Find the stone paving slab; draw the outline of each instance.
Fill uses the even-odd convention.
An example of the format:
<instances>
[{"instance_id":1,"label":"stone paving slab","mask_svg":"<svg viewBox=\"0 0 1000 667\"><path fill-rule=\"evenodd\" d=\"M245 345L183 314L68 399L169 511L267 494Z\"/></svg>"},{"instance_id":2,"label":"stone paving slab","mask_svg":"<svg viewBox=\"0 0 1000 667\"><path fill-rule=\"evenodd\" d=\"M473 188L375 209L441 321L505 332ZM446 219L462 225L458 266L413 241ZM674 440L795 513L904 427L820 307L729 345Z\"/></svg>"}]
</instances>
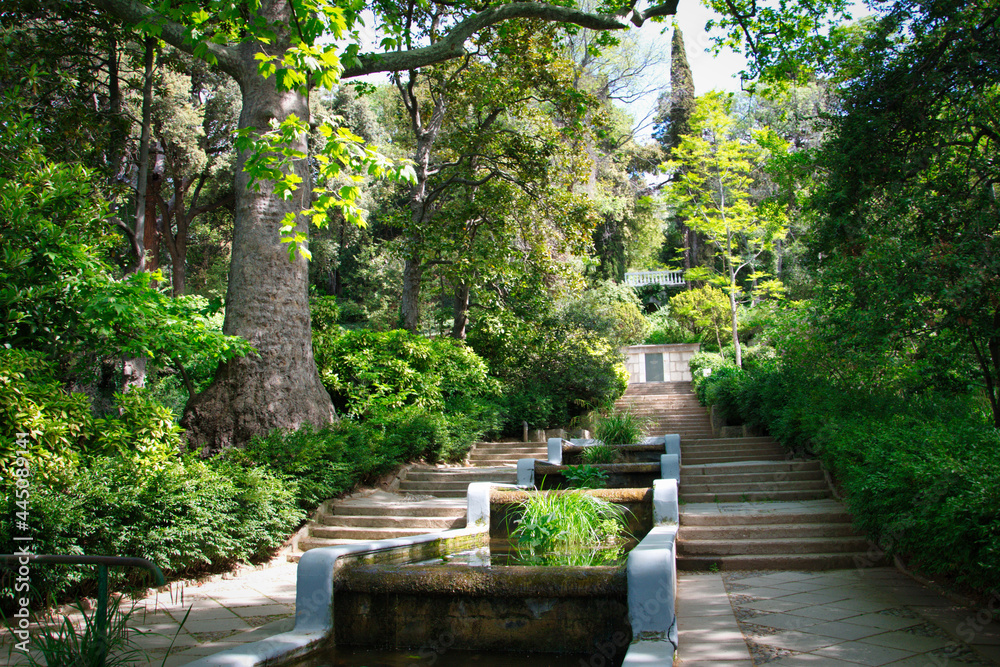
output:
<instances>
[{"instance_id":1,"label":"stone paving slab","mask_svg":"<svg viewBox=\"0 0 1000 667\"><path fill-rule=\"evenodd\" d=\"M295 587L297 564L289 562L283 556L258 569L244 569L236 573L213 578L203 583L170 585L169 592L156 592L136 602L128 625L134 630L134 644L148 654L148 664L180 667L200 657L290 630L294 624ZM0 638L0 664L19 665L28 664L27 656L17 652L7 653L12 646L10 633L4 628ZM80 616L71 614L69 619L80 623Z\"/></svg>"},{"instance_id":2,"label":"stone paving slab","mask_svg":"<svg viewBox=\"0 0 1000 667\"><path fill-rule=\"evenodd\" d=\"M678 573L679 666L688 667L713 664L722 666L742 664L787 666L888 665L904 667L982 667L1000 664L1000 622L990 619L990 609L968 609L890 567L816 572L775 571L710 573ZM743 639L747 655L738 656L733 643L734 625Z\"/></svg>"}]
</instances>

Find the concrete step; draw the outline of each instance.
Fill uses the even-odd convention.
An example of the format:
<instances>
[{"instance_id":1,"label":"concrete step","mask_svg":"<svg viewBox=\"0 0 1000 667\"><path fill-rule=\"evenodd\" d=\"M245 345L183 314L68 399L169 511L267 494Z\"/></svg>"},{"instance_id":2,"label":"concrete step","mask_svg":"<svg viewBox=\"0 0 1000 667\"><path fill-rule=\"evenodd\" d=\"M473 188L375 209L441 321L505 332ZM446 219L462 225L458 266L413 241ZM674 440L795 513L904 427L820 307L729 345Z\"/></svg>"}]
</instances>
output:
<instances>
[{"instance_id":1,"label":"concrete step","mask_svg":"<svg viewBox=\"0 0 1000 667\"><path fill-rule=\"evenodd\" d=\"M738 540L761 539L793 539L807 537L858 537L859 535L848 521L830 523L776 524L764 524L721 526L700 526L684 525L679 532L680 540Z\"/></svg>"},{"instance_id":2,"label":"concrete step","mask_svg":"<svg viewBox=\"0 0 1000 667\"><path fill-rule=\"evenodd\" d=\"M681 449L682 458L692 457L690 458L713 456L711 457L741 456L754 455L763 459L776 458L782 459L786 456L786 452L779 448L775 448L758 446L741 448L721 446L721 447L706 448L697 450L685 449Z\"/></svg>"},{"instance_id":3,"label":"concrete step","mask_svg":"<svg viewBox=\"0 0 1000 667\"><path fill-rule=\"evenodd\" d=\"M322 526L317 525L310 527L310 538L372 540L413 536L433 532L439 532L438 529L416 528L380 527Z\"/></svg>"},{"instance_id":4,"label":"concrete step","mask_svg":"<svg viewBox=\"0 0 1000 667\"><path fill-rule=\"evenodd\" d=\"M478 454L524 454L543 453L547 451L547 446L525 447L493 446L478 446L469 454L473 455Z\"/></svg>"},{"instance_id":5,"label":"concrete step","mask_svg":"<svg viewBox=\"0 0 1000 667\"><path fill-rule=\"evenodd\" d=\"M869 548L868 540L860 537L813 537L766 539L738 539L698 540L678 539L678 555L717 555L722 556L733 555L790 554L862 552Z\"/></svg>"},{"instance_id":6,"label":"concrete step","mask_svg":"<svg viewBox=\"0 0 1000 667\"><path fill-rule=\"evenodd\" d=\"M766 436L762 437L745 437L723 438L711 438L683 441L681 446L721 445L726 444L742 444L746 445L753 444L768 444L779 445L772 438Z\"/></svg>"},{"instance_id":7,"label":"concrete step","mask_svg":"<svg viewBox=\"0 0 1000 667\"><path fill-rule=\"evenodd\" d=\"M824 491L829 489L825 478L817 480L799 480L791 481L787 480L777 481L772 480L755 483L740 482L736 483L720 482L709 482L694 484L681 484L681 497L694 494L720 494L765 493L801 491Z\"/></svg>"},{"instance_id":8,"label":"concrete step","mask_svg":"<svg viewBox=\"0 0 1000 667\"><path fill-rule=\"evenodd\" d=\"M369 540L343 539L336 539L318 538L307 536L298 542L299 551L304 552L312 549L333 546L338 546L348 544L353 544L359 542L371 541ZM297 562L299 554L292 554L288 559Z\"/></svg>"},{"instance_id":9,"label":"concrete step","mask_svg":"<svg viewBox=\"0 0 1000 667\"><path fill-rule=\"evenodd\" d=\"M768 512L763 510L768 506L762 505L761 512L737 512L729 513L707 512L697 512L683 506L680 509L680 523L682 532L687 526L721 526L792 525L850 523L852 517L840 507L802 512L791 511L783 512Z\"/></svg>"},{"instance_id":10,"label":"concrete step","mask_svg":"<svg viewBox=\"0 0 1000 667\"><path fill-rule=\"evenodd\" d=\"M818 460L789 459L778 461L769 461L734 463L727 463L699 464L689 463L686 458L682 456L683 465L681 471L682 476L713 475L755 473L767 473L815 471L822 471L821 465Z\"/></svg>"},{"instance_id":11,"label":"concrete step","mask_svg":"<svg viewBox=\"0 0 1000 667\"><path fill-rule=\"evenodd\" d=\"M469 483L476 481L498 481L502 478L508 479L512 476L516 479L516 468L503 467L498 470L496 466L482 468L468 467L470 468L441 470L413 469L408 471L402 483L413 481L463 481L467 479Z\"/></svg>"},{"instance_id":12,"label":"concrete step","mask_svg":"<svg viewBox=\"0 0 1000 667\"><path fill-rule=\"evenodd\" d=\"M771 461L778 462L785 458L782 456L777 456L771 457L751 454L745 455L724 455L720 456L710 455L692 455L690 456L682 454L682 461L687 465L697 465L717 463L750 462L767 462Z\"/></svg>"},{"instance_id":13,"label":"concrete step","mask_svg":"<svg viewBox=\"0 0 1000 667\"><path fill-rule=\"evenodd\" d=\"M889 563L886 558L864 551L853 553L774 554L727 556L678 556L677 563L678 569L687 571L716 569L722 571L747 570L780 570L803 571L879 567Z\"/></svg>"},{"instance_id":14,"label":"concrete step","mask_svg":"<svg viewBox=\"0 0 1000 667\"><path fill-rule=\"evenodd\" d=\"M332 516L390 516L431 517L446 517L465 516L467 510L464 494L461 500L440 502L435 499L411 503L381 503L377 504L354 501L342 501L334 504L332 510Z\"/></svg>"},{"instance_id":15,"label":"concrete step","mask_svg":"<svg viewBox=\"0 0 1000 667\"><path fill-rule=\"evenodd\" d=\"M443 489L413 489L411 488L403 489L401 484L400 492L424 496L431 496L438 499L443 498L452 499L467 498L467 486Z\"/></svg>"},{"instance_id":16,"label":"concrete step","mask_svg":"<svg viewBox=\"0 0 1000 667\"><path fill-rule=\"evenodd\" d=\"M787 471L764 473L712 474L687 474L682 467L680 482L682 488L690 488L694 485L707 484L745 484L749 485L804 481L821 481L826 482L821 470Z\"/></svg>"},{"instance_id":17,"label":"concrete step","mask_svg":"<svg viewBox=\"0 0 1000 667\"><path fill-rule=\"evenodd\" d=\"M316 523L327 526L360 527L389 528L395 527L404 528L424 528L428 530L444 530L454 528L461 528L465 526L466 518L465 512L463 511L453 516L398 516L376 515L343 515L321 514L317 517Z\"/></svg>"},{"instance_id":18,"label":"concrete step","mask_svg":"<svg viewBox=\"0 0 1000 667\"><path fill-rule=\"evenodd\" d=\"M466 491L469 485L478 480L436 480L420 481L403 480L399 486L400 493L409 493L415 495L422 495L431 491Z\"/></svg>"},{"instance_id":19,"label":"concrete step","mask_svg":"<svg viewBox=\"0 0 1000 667\"><path fill-rule=\"evenodd\" d=\"M821 490L767 491L759 492L753 491L722 493L686 493L682 490L679 495L681 503L705 503L752 502L818 500L831 497L830 490L825 488Z\"/></svg>"}]
</instances>

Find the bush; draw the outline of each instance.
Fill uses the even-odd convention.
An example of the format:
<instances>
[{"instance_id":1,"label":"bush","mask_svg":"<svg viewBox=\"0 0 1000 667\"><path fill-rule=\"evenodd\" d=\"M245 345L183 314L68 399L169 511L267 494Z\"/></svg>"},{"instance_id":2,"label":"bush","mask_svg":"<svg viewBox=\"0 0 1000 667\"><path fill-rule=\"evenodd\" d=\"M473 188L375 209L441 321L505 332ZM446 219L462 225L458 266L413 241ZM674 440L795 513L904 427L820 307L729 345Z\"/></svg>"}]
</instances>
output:
<instances>
[{"instance_id":1,"label":"bush","mask_svg":"<svg viewBox=\"0 0 1000 667\"><path fill-rule=\"evenodd\" d=\"M704 341L714 341L720 349L731 328L731 317L729 296L721 289L708 285L701 288L685 291L670 298L669 307L674 319L683 327L696 334Z\"/></svg>"},{"instance_id":2,"label":"bush","mask_svg":"<svg viewBox=\"0 0 1000 667\"><path fill-rule=\"evenodd\" d=\"M402 330L383 332L365 330L345 331L314 332L314 352L320 376L339 411L352 417L365 418L384 415L393 410L412 405L432 410L451 412L477 402L485 402L496 397L498 390L496 382L489 377L486 363L461 342L448 338L430 339Z\"/></svg>"},{"instance_id":3,"label":"bush","mask_svg":"<svg viewBox=\"0 0 1000 667\"><path fill-rule=\"evenodd\" d=\"M568 425L573 418L587 413L597 407L612 403L623 394L629 382L622 353L605 339L591 332L550 321L538 323L527 322L504 315L486 315L478 318L469 334L469 344L489 365L491 373L501 381L504 393L501 400L504 433L520 433L523 420L536 429Z\"/></svg>"},{"instance_id":4,"label":"bush","mask_svg":"<svg viewBox=\"0 0 1000 667\"><path fill-rule=\"evenodd\" d=\"M674 318L670 314L669 307L665 306L655 312L646 316L648 329L648 333L643 344L654 344L658 345L673 344L687 344L698 343L702 341L702 336L684 327Z\"/></svg>"},{"instance_id":5,"label":"bush","mask_svg":"<svg viewBox=\"0 0 1000 667\"><path fill-rule=\"evenodd\" d=\"M72 554L98 554L146 557L169 573L178 574L207 567L228 567L238 561L268 558L303 518L303 512L294 506L294 484L280 480L265 469L244 467L220 460L176 459L154 469L121 457L96 457L72 472L66 479L53 483L31 485L31 525L34 552ZM73 567L34 568L31 580L37 594L46 599L68 593L88 593L93 573L85 569ZM0 507L5 518L0 524L0 543L12 544L13 534L13 488L6 488ZM135 571L112 570L117 581L139 577ZM8 578L0 587L9 589L12 582Z\"/></svg>"},{"instance_id":6,"label":"bush","mask_svg":"<svg viewBox=\"0 0 1000 667\"><path fill-rule=\"evenodd\" d=\"M788 344L780 358L766 347L749 356L743 371L730 367L720 356L698 355L691 364L696 379L700 368L713 367L712 375L698 380L698 394L727 416L765 430L789 449L808 449L816 453L841 484L856 525L891 554L901 554L924 573L943 575L984 592L996 585L996 572L1000 570L1000 473L1000 435L975 397L937 392L914 393L853 382L849 366L839 379L823 372L833 359L817 365L812 359L822 352L801 347L801 342L787 337Z\"/></svg>"},{"instance_id":7,"label":"bush","mask_svg":"<svg viewBox=\"0 0 1000 667\"><path fill-rule=\"evenodd\" d=\"M642 305L631 286L608 281L568 299L557 305L555 317L567 325L592 332L608 340L613 347L618 348L642 342L646 336L648 325L642 313Z\"/></svg>"}]
</instances>

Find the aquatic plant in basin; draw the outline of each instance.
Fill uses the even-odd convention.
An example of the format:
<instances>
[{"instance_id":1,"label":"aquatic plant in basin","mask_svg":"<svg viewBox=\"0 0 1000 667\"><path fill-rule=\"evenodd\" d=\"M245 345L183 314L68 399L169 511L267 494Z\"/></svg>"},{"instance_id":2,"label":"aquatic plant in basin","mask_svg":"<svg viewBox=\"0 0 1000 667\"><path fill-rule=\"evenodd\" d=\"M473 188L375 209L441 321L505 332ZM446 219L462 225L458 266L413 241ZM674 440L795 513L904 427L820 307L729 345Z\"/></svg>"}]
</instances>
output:
<instances>
[{"instance_id":1,"label":"aquatic plant in basin","mask_svg":"<svg viewBox=\"0 0 1000 667\"><path fill-rule=\"evenodd\" d=\"M627 530L627 510L619 505L591 495L581 490L535 493L520 503L521 517L511 536L522 560L539 565L601 565L618 559L621 555L621 547L629 537Z\"/></svg>"}]
</instances>

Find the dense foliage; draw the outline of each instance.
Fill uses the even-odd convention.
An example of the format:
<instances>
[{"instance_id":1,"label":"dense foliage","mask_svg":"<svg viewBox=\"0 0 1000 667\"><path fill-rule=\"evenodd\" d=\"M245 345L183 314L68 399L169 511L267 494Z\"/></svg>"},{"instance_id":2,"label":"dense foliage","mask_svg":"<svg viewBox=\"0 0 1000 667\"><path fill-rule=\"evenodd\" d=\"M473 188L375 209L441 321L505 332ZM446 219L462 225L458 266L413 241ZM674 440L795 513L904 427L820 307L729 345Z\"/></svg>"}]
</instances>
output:
<instances>
[{"instance_id":1,"label":"dense foliage","mask_svg":"<svg viewBox=\"0 0 1000 667\"><path fill-rule=\"evenodd\" d=\"M945 575L984 592L996 583L995 573L1000 569L1000 518L995 511L1000 499L1000 433L991 424L989 405L981 395L913 385L907 373L897 374L893 382L872 382L872 369L822 344L801 314L784 322L784 331L773 339L780 355L770 348L750 348L741 371L730 358L709 354L698 355L691 364L699 399L717 408L717 414L733 424L744 423L768 433L792 451L816 453L835 476L858 527L890 553L900 555L925 573Z\"/></svg>"}]
</instances>

